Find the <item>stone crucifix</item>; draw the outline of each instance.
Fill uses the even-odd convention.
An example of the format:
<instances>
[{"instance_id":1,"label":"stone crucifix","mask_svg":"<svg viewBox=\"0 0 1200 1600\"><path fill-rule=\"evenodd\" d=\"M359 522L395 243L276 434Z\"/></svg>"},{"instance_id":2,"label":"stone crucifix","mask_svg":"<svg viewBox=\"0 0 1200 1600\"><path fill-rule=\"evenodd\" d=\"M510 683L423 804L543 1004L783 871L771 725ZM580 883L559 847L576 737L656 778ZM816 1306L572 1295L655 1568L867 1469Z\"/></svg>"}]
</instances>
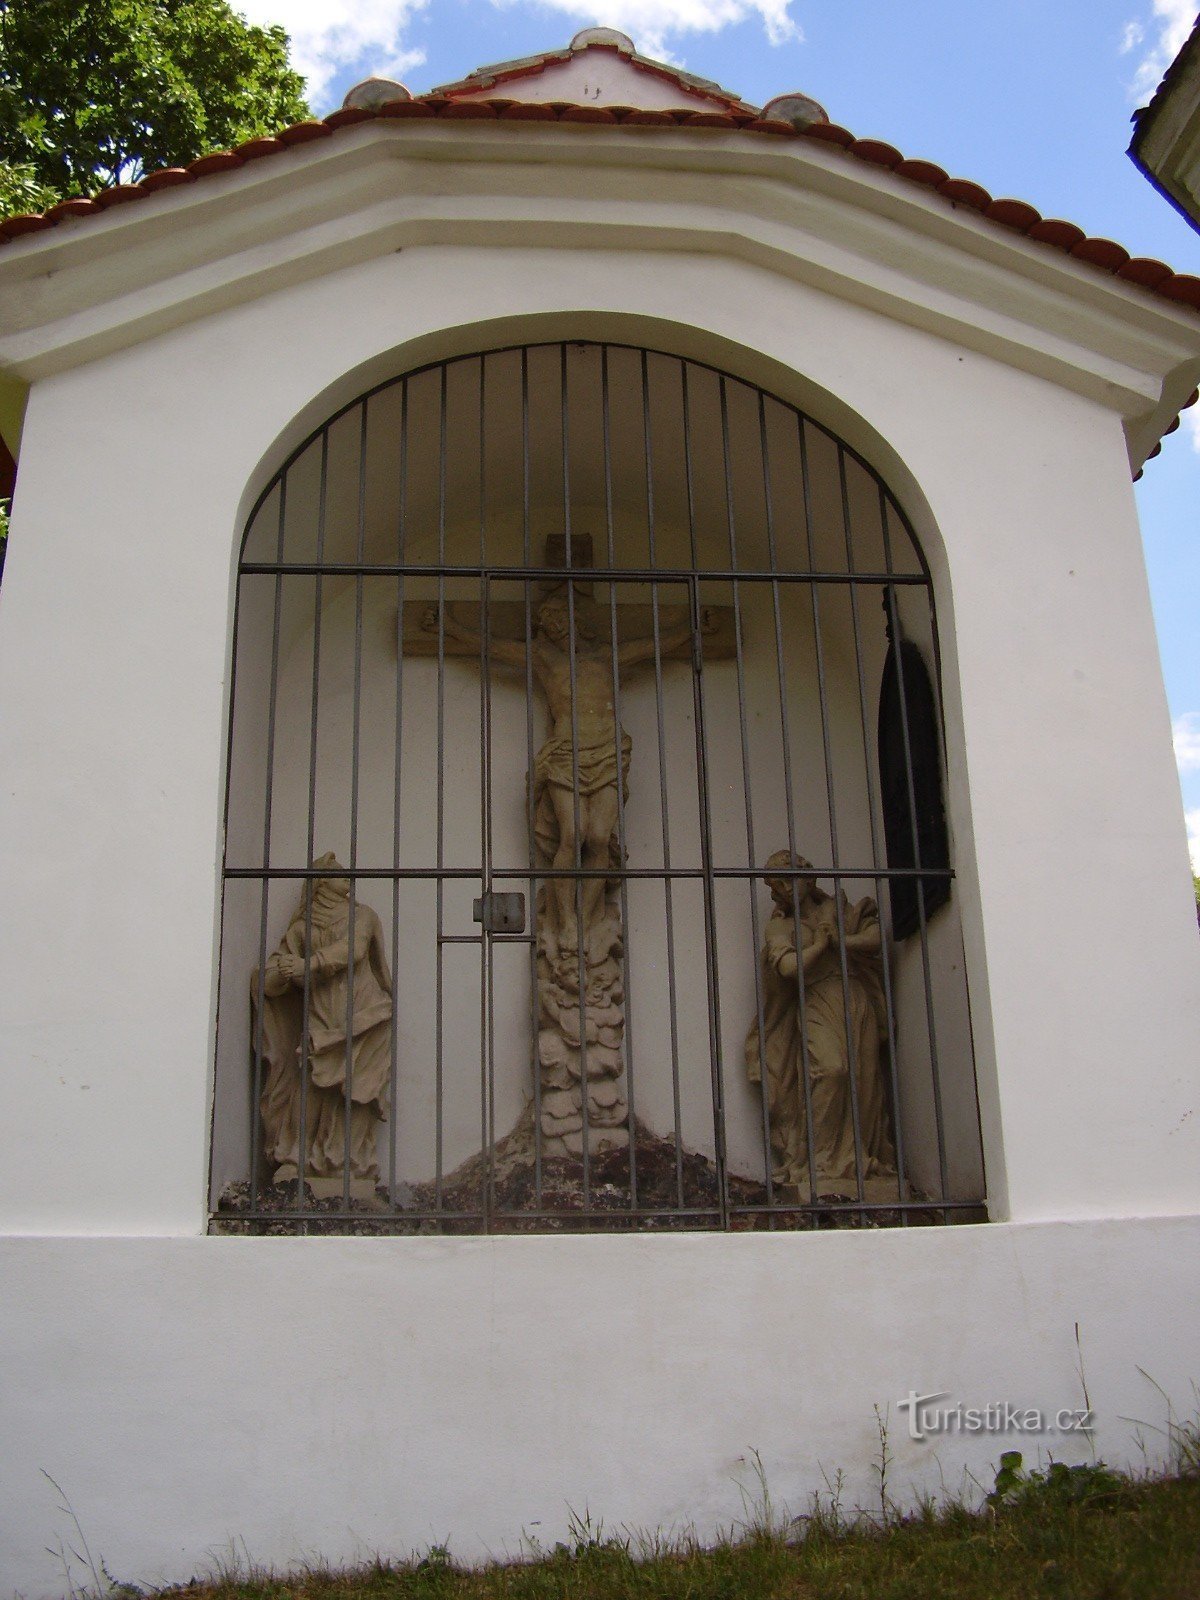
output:
<instances>
[{"instance_id":1,"label":"stone crucifix","mask_svg":"<svg viewBox=\"0 0 1200 1600\"><path fill-rule=\"evenodd\" d=\"M621 866L619 811L627 793L633 741L616 720L614 686L626 671L659 658L692 657L694 632L688 607L660 607L657 640L648 606L621 607L615 649L610 618L583 592L574 571L538 605L528 666L547 703L550 725L529 777L535 865L567 874L580 866L592 876L548 876L537 897L538 1043L543 1154L579 1156L583 1151L585 1095L589 1152L622 1147L628 1142L628 1106L622 1082L624 1029L623 932L617 882L604 874ZM524 605L492 606L487 651L493 663L525 669L527 649ZM457 655L482 655L482 633L444 608L440 625L444 648ZM437 607L424 605L416 618L425 648L405 629L405 653L431 654L440 627ZM701 634L727 655L731 618L710 607L700 613Z\"/></svg>"}]
</instances>

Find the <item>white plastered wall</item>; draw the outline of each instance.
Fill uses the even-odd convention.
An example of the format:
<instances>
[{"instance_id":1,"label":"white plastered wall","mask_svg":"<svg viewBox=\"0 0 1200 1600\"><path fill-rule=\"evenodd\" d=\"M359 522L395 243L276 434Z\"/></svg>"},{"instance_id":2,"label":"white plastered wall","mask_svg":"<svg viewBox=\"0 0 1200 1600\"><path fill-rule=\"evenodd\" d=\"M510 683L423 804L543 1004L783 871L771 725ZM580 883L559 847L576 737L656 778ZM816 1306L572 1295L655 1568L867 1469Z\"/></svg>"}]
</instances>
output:
<instances>
[{"instance_id":1,"label":"white plastered wall","mask_svg":"<svg viewBox=\"0 0 1200 1600\"><path fill-rule=\"evenodd\" d=\"M1177 796L1146 586L1118 422L1094 405L966 351L744 267L683 257L667 275L652 259L499 251L483 276L474 252L408 251L244 307L38 385L31 396L0 637L4 695L7 1045L28 1067L7 1073L8 1123L25 1131L0 1180L9 1226L38 1231L195 1231L203 1227L226 689L236 530L300 413L318 417L363 386L353 373L388 349L478 348L479 287L486 280L495 343L550 324L520 321L560 304L560 328L584 334L638 329L632 317L663 346L682 303L713 336L674 334L712 357L730 340L747 376L791 392L874 458L914 517L934 572L944 646L951 810L970 967L989 1184L995 1210L1018 1217L1172 1211L1193 1203L1200 1135L1189 1084L1198 1002ZM1132 949L1125 919L1133 906L1149 926Z\"/></svg>"},{"instance_id":2,"label":"white plastered wall","mask_svg":"<svg viewBox=\"0 0 1200 1600\"><path fill-rule=\"evenodd\" d=\"M1187 1314L1190 1225L1165 1218L1198 1209L1200 1130L1194 1075L1200 982L1175 773L1120 420L1094 402L797 284L718 258L583 254L412 248L268 297L34 386L0 615L3 919L0 1215L9 1234L134 1236L4 1244L14 1339L3 1471L12 1520L6 1579L32 1596L62 1585L41 1550L54 1532L36 1469L78 1459L97 1486L119 1456L154 1465L141 1496L86 1498L90 1538L129 1571L181 1576L226 1538L247 1532L256 1558L284 1561L318 1543L334 1557L383 1543L516 1538L554 1495L639 1524L729 1516L731 1462L750 1445L791 1464L783 1492L803 1501L824 1467L860 1469L871 1448L871 1409L910 1387L956 1387L969 1404L994 1374L1017 1399L1074 1404L1072 1320L1096 1326L1110 1457L1129 1456L1136 1362L1176 1392L1200 1368ZM877 464L913 518L934 572L943 650L950 790L992 1212L1012 1224L923 1234L589 1240L396 1241L204 1239L227 684L236 534L286 444L373 378L480 343L569 334L626 337L716 361L818 414ZM601 1314L615 1318L628 1380L604 1407L561 1350ZM187 1452L156 1427L149 1455L127 1419L164 1418L183 1395ZM353 1375L313 1370L313 1344L356 1347ZM369 1371L373 1348L392 1373L385 1427ZM806 1396L784 1439L780 1393L795 1383ZM982 1470L999 1449L977 1440L954 1458ZM562 1284L602 1262L595 1299ZM701 1473L661 1469L672 1439ZM536 1449L513 1446L539 1405ZM627 1472L632 1458L655 1461L653 1480ZM153 1359L135 1333L154 1324ZM360 1519L364 1483L379 1507ZM483 1387L453 1390L466 1369Z\"/></svg>"}]
</instances>

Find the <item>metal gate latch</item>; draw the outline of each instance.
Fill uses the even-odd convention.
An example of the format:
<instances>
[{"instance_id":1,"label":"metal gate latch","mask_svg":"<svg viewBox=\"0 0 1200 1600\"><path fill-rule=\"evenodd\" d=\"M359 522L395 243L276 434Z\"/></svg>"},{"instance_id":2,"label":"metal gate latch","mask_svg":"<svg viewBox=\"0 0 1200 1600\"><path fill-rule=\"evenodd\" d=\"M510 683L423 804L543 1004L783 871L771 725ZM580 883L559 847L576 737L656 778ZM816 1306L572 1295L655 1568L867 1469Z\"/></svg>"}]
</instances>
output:
<instances>
[{"instance_id":1,"label":"metal gate latch","mask_svg":"<svg viewBox=\"0 0 1200 1600\"><path fill-rule=\"evenodd\" d=\"M525 929L525 895L515 892L505 892L488 894L473 900L473 921L482 925L484 931L491 933L522 933Z\"/></svg>"}]
</instances>

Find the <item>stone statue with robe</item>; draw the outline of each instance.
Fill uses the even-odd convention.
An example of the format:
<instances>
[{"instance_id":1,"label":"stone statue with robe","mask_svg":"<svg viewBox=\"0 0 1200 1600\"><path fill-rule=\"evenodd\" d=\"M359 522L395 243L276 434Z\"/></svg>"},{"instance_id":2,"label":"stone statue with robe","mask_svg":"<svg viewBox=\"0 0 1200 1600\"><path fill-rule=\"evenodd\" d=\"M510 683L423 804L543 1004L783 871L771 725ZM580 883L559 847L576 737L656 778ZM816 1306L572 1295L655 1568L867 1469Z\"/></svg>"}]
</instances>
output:
<instances>
[{"instance_id":1,"label":"stone statue with robe","mask_svg":"<svg viewBox=\"0 0 1200 1600\"><path fill-rule=\"evenodd\" d=\"M761 956L761 1023L756 1015L747 1034L745 1050L749 1081L760 1085L765 1072L774 1179L802 1203L815 1191L819 1198L858 1198L859 1156L864 1199L897 1199L897 1183L886 1082L887 1019L882 970L882 938L876 902L867 896L852 905L839 888L836 898L819 888L813 875L767 877L775 908L766 927ZM768 858L766 870L804 869L812 864L784 850ZM810 1177L809 1109L814 1175ZM855 1138L855 1100L857 1105L858 1153Z\"/></svg>"},{"instance_id":2,"label":"stone statue with robe","mask_svg":"<svg viewBox=\"0 0 1200 1600\"><path fill-rule=\"evenodd\" d=\"M379 917L369 906L353 902L353 950L350 946L352 887L348 877L334 875L310 879L277 950L251 982L252 1009L256 1014L261 990L263 998L261 1029L264 1081L260 1103L265 1149L276 1183L303 1175L318 1196L343 1192L345 1165L349 1161L352 1195L371 1196L379 1176L376 1131L389 1112L391 985ZM336 857L329 852L314 863L317 868L338 869ZM258 1038L258 1016L252 1015L252 1045ZM305 1035L305 976L307 980L307 1039Z\"/></svg>"}]
</instances>

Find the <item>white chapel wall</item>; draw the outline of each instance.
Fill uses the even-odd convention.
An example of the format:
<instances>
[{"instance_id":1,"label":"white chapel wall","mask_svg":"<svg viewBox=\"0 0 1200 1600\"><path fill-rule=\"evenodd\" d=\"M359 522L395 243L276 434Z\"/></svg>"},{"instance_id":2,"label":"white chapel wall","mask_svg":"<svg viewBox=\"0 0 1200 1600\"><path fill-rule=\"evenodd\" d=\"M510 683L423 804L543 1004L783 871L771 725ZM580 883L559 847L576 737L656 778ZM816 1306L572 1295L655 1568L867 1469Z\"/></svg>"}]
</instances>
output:
<instances>
[{"instance_id":1,"label":"white chapel wall","mask_svg":"<svg viewBox=\"0 0 1200 1600\"><path fill-rule=\"evenodd\" d=\"M55 1504L37 1467L53 1472L111 1571L147 1582L184 1579L236 1537L263 1563L408 1552L446 1537L468 1559L515 1542L536 1517L547 1540L567 1536L565 1501L620 1524L717 1529L743 1513L735 1488L748 1445L759 1449L778 1498L801 1510L841 1465L865 1504L876 1443L874 1413L913 1387L949 1388L967 1404L1010 1397L1049 1407L1079 1405L1079 1330L1104 1460L1138 1464L1133 1416L1159 1417L1139 1367L1186 1407L1193 1373L1200 1120L1193 1113L1200 977L1178 789L1119 417L1100 405L916 328L722 257L542 250L535 230L514 249L411 248L279 293L34 384L0 608L0 864L7 897L0 925L0 1121L9 1134L0 1171L0 1314L9 1400L0 1482L7 1518L0 1555L8 1580L33 1600L61 1593ZM877 464L916 524L933 571L943 660L949 802L993 1209L1015 1220L974 1228L738 1236L295 1240L206 1238L225 754L236 539L284 451L372 380L478 345L481 307L496 341L616 334L715 361L814 411ZM959 1437L935 1456L896 1432L898 1494L986 1478L996 1443ZM563 1359L580 1327L602 1330L621 1362ZM329 1379L332 1352L368 1352L347 1381ZM269 647L241 635L248 671ZM300 613L286 621L291 650L302 652ZM652 1443L677 1440L669 1471ZM245 1016L244 977L228 1003Z\"/></svg>"},{"instance_id":2,"label":"white chapel wall","mask_svg":"<svg viewBox=\"0 0 1200 1600\"><path fill-rule=\"evenodd\" d=\"M1182 1210L1194 1204L1198 1153L1187 1088L1200 995L1168 726L1118 418L1050 384L780 277L715 258L586 255L540 254L534 243L498 254L486 279L498 343L541 332L640 333L729 365L814 409L877 461L915 518L934 571L944 658L950 790L990 1189L1000 1209L1025 1218ZM202 1232L207 1203L228 661L236 533L285 443L384 370L477 344L478 252L410 249L274 295L35 385L30 400L0 630L5 792L0 830L9 900L0 945L6 988L4 1119L25 1131L0 1177L6 1226L22 1231ZM1130 945L1116 906L1138 906L1146 937ZM1037 530L1038 584L1029 584L1029 529Z\"/></svg>"}]
</instances>

